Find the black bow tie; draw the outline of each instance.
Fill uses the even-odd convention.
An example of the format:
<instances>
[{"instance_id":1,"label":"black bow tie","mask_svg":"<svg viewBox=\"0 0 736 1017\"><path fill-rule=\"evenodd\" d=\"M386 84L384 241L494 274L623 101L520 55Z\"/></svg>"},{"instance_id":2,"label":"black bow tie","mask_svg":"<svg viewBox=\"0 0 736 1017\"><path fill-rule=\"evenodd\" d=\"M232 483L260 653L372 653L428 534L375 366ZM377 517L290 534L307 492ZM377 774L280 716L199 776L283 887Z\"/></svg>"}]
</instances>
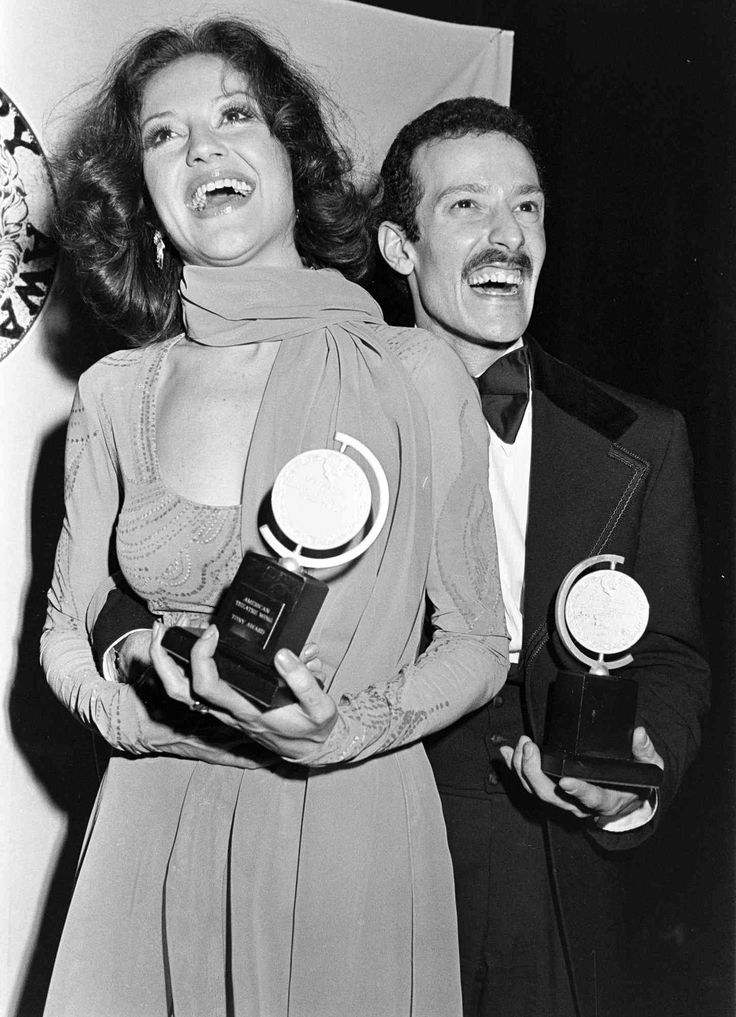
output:
<instances>
[{"instance_id":1,"label":"black bow tie","mask_svg":"<svg viewBox=\"0 0 736 1017\"><path fill-rule=\"evenodd\" d=\"M519 430L529 398L529 372L527 347L523 346L497 359L483 374L476 378L480 394L484 414L489 424L502 441L508 444L514 443Z\"/></svg>"}]
</instances>

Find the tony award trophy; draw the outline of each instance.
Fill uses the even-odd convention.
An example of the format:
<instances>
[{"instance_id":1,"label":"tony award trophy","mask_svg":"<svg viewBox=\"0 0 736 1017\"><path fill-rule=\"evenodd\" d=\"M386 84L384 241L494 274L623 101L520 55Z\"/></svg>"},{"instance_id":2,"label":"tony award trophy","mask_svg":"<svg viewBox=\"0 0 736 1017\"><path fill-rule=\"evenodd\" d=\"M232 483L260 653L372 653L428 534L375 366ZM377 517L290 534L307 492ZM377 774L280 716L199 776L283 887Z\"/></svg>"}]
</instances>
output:
<instances>
[{"instance_id":1,"label":"tony award trophy","mask_svg":"<svg viewBox=\"0 0 736 1017\"><path fill-rule=\"evenodd\" d=\"M592 783L629 787L659 787L662 773L656 765L639 762L633 757L631 746L635 721L638 687L634 680L610 675L611 671L632 663L633 657L626 652L643 635L648 621L649 605L643 590L633 578L615 569L625 561L621 556L609 554L589 558L576 565L566 576L557 594L555 612L558 633L567 650L590 669L586 672L560 671L550 689L541 768L551 777L575 777Z\"/></svg>"},{"instance_id":2,"label":"tony award trophy","mask_svg":"<svg viewBox=\"0 0 736 1017\"><path fill-rule=\"evenodd\" d=\"M268 524L259 527L264 541L281 557L277 560L248 550L213 619L220 633L215 659L221 678L263 707L273 707L292 700L272 662L277 651L283 647L300 655L328 591L328 584L309 575L304 569L325 569L345 565L362 555L377 538L388 516L389 494L385 473L375 455L356 439L339 432L334 435L340 451L325 448L303 452L286 463L277 476L271 494L271 512L280 536L276 536ZM191 648L198 635L176 626L166 631L162 645L187 669ZM344 452L348 446L360 454L372 470L377 494L375 512L370 482L361 466ZM357 543L351 544L361 531L366 531Z\"/></svg>"}]
</instances>

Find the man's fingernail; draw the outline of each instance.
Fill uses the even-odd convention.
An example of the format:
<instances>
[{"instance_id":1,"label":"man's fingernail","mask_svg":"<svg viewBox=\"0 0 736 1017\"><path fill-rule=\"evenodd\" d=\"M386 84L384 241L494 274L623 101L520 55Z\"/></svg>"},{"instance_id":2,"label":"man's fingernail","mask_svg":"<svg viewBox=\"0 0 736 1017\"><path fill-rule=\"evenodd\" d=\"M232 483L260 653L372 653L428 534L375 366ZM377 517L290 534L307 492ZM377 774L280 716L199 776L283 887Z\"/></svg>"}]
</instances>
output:
<instances>
[{"instance_id":1,"label":"man's fingernail","mask_svg":"<svg viewBox=\"0 0 736 1017\"><path fill-rule=\"evenodd\" d=\"M214 624L210 624L204 632L202 638L207 639L211 639L217 636L218 632L217 628Z\"/></svg>"}]
</instances>

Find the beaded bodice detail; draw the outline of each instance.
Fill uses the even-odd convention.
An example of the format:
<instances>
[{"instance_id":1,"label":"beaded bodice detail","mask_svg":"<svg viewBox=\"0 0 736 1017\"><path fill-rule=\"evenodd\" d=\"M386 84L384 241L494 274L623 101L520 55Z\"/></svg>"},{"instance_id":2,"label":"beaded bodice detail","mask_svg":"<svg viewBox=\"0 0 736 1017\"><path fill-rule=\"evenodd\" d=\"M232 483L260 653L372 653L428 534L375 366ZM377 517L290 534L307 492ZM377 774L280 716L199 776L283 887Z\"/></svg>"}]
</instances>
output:
<instances>
[{"instance_id":1,"label":"beaded bodice detail","mask_svg":"<svg viewBox=\"0 0 736 1017\"><path fill-rule=\"evenodd\" d=\"M241 506L214 506L195 502L171 489L162 479L156 443L156 409L159 380L169 350L177 339L164 343L145 366L132 406L134 417L131 461L122 463L124 500L118 522L116 545L119 564L129 584L155 613L166 613L167 619L178 612L209 615L214 609L223 590L231 581L242 559L240 539Z\"/></svg>"}]
</instances>

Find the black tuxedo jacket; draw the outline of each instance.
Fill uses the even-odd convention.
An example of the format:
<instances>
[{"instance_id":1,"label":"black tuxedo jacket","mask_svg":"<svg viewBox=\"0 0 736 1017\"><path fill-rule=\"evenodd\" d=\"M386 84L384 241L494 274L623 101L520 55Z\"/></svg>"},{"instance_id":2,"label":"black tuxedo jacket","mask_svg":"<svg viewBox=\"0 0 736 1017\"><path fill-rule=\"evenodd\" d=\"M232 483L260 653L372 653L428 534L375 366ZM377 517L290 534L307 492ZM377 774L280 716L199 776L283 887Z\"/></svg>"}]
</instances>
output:
<instances>
[{"instance_id":1,"label":"black tuxedo jacket","mask_svg":"<svg viewBox=\"0 0 736 1017\"><path fill-rule=\"evenodd\" d=\"M699 541L693 496L691 458L681 415L598 383L550 356L530 339L533 427L524 591L524 635L520 665L524 675L529 731L540 744L548 686L559 667L581 668L561 645L554 631L553 612L557 590L569 569L583 559L601 553L617 553L626 559L622 568L638 581L650 601L650 617L646 633L631 651L635 662L624 672L639 683L638 721L645 726L665 762L660 808L668 806L699 744L700 720L707 704L708 670L702 654L699 589ZM606 846L631 846L631 837L605 838Z\"/></svg>"},{"instance_id":2,"label":"black tuxedo jacket","mask_svg":"<svg viewBox=\"0 0 736 1017\"><path fill-rule=\"evenodd\" d=\"M545 353L533 340L529 340L532 387L532 447L523 608L524 632L520 664L523 679L525 720L528 734L541 745L548 689L559 667L580 670L580 664L564 649L553 628L555 594L568 571L582 559L601 553L619 554L626 560L622 568L638 581L651 603L648 630L631 651L635 661L623 672L638 683L638 722L645 727L665 763L658 813L650 823L630 833L612 834L548 810L546 831L550 875L581 1013L596 1014L594 999L609 948L604 929L621 902L615 853L624 852L652 834L699 746L700 722L707 705L709 671L704 659L700 624L699 543L692 486L691 458L683 421L680 414L596 382Z\"/></svg>"}]
</instances>

